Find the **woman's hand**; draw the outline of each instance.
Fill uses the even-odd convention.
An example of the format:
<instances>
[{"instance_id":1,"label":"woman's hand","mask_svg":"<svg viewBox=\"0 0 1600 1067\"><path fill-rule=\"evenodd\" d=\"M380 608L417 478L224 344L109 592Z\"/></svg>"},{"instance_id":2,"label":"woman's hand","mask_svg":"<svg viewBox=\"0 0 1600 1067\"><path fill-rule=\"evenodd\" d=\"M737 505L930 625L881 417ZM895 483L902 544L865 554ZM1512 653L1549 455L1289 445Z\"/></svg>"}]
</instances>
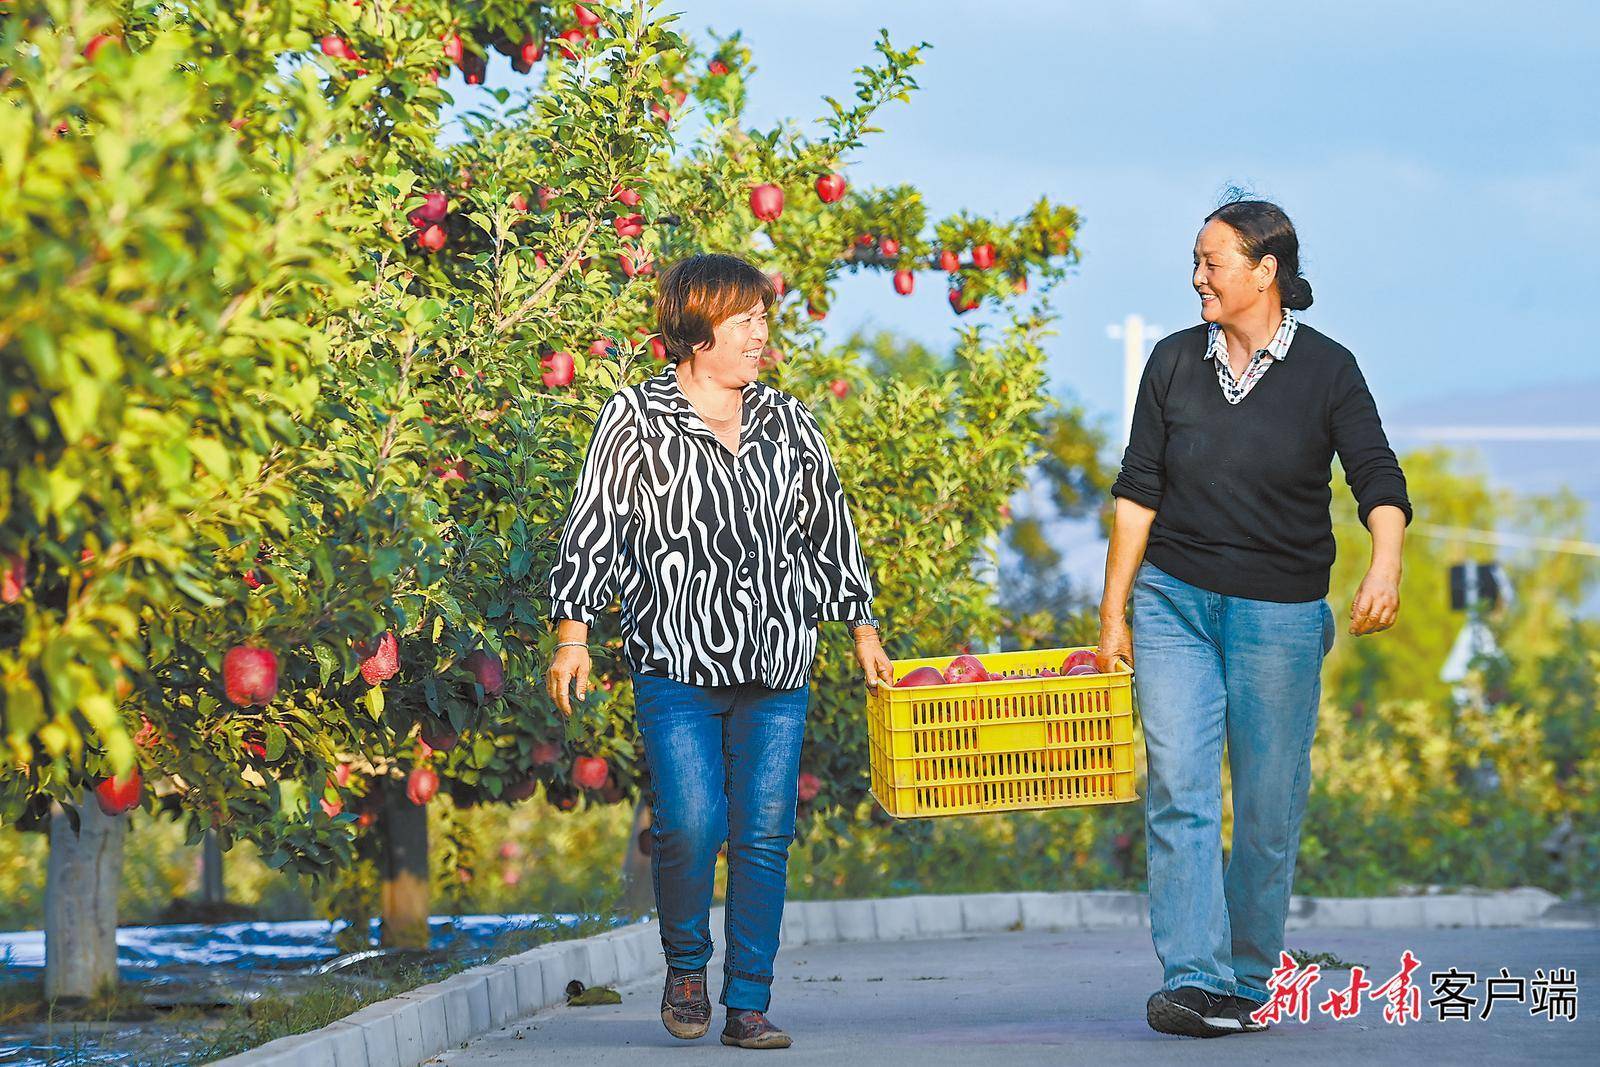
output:
<instances>
[{"instance_id":1,"label":"woman's hand","mask_svg":"<svg viewBox=\"0 0 1600 1067\"><path fill-rule=\"evenodd\" d=\"M883 648L877 632L864 630L855 637L855 654L863 672L865 685L870 689L878 685L892 686L894 682L893 667Z\"/></svg>"},{"instance_id":2,"label":"woman's hand","mask_svg":"<svg viewBox=\"0 0 1600 1067\"><path fill-rule=\"evenodd\" d=\"M1349 633L1356 636L1380 632L1394 625L1399 608L1399 575L1391 571L1373 567L1366 573L1352 603Z\"/></svg>"},{"instance_id":3,"label":"woman's hand","mask_svg":"<svg viewBox=\"0 0 1600 1067\"><path fill-rule=\"evenodd\" d=\"M1133 649L1130 629L1125 619L1120 617L1102 618L1096 660L1098 670L1102 673L1112 673L1115 669L1115 660L1122 659L1131 668L1133 664Z\"/></svg>"},{"instance_id":4,"label":"woman's hand","mask_svg":"<svg viewBox=\"0 0 1600 1067\"><path fill-rule=\"evenodd\" d=\"M589 652L586 647L568 646L557 650L547 673L547 687L550 696L564 717L570 717L572 711L568 689L575 683L577 700L581 701L585 698L591 669Z\"/></svg>"}]
</instances>

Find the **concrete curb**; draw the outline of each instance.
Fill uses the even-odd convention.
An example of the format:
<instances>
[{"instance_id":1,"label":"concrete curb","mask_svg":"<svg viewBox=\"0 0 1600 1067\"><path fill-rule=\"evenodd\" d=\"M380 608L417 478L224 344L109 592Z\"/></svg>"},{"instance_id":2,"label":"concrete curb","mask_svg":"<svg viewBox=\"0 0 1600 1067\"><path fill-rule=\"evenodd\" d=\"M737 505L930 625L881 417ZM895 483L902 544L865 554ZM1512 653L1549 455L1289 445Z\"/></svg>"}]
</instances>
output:
<instances>
[{"instance_id":1,"label":"concrete curb","mask_svg":"<svg viewBox=\"0 0 1600 1067\"><path fill-rule=\"evenodd\" d=\"M565 985L574 978L588 985L627 984L662 971L659 925L647 921L584 939L554 943L471 969L367 1007L322 1029L281 1039L218 1062L214 1067L417 1067L435 1055L540 1010L565 1003ZM1143 893L1116 891L998 893L835 901L790 901L785 909L779 944L790 947L815 943L928 939L1023 929L1051 931L1148 927L1148 897ZM1492 893L1370 898L1292 898L1287 928L1454 928L1531 926L1594 927L1593 915L1564 913L1557 896L1534 887ZM720 934L724 911L714 908L710 928Z\"/></svg>"}]
</instances>

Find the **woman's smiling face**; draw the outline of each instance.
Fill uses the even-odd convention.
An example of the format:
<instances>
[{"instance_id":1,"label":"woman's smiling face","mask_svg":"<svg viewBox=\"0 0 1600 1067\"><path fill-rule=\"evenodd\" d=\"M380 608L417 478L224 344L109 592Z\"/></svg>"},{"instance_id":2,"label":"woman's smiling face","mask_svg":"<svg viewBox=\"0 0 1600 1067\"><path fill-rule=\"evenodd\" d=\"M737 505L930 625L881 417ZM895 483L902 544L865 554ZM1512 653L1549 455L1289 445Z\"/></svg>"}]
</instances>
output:
<instances>
[{"instance_id":1,"label":"woman's smiling face","mask_svg":"<svg viewBox=\"0 0 1600 1067\"><path fill-rule=\"evenodd\" d=\"M712 343L697 350L694 356L696 370L723 385L733 388L740 388L759 377L759 361L768 341L767 309L763 301L758 299L748 308L729 317L715 326Z\"/></svg>"},{"instance_id":2,"label":"woman's smiling face","mask_svg":"<svg viewBox=\"0 0 1600 1067\"><path fill-rule=\"evenodd\" d=\"M1232 227L1219 220L1212 220L1199 232L1194 249L1192 283L1200 298L1203 321L1220 323L1237 322L1241 314L1265 299L1272 285L1276 270L1276 260L1271 254L1263 256L1259 263L1252 264L1241 249L1238 234Z\"/></svg>"}]
</instances>

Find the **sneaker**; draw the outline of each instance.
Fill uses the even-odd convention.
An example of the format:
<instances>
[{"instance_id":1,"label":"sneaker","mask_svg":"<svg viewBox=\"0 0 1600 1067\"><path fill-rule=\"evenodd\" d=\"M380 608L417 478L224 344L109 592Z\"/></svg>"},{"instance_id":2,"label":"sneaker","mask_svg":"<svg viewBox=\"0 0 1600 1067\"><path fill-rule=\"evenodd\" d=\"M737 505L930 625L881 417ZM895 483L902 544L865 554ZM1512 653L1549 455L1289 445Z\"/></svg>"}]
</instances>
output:
<instances>
[{"instance_id":1,"label":"sneaker","mask_svg":"<svg viewBox=\"0 0 1600 1067\"><path fill-rule=\"evenodd\" d=\"M704 968L693 970L679 970L669 965L661 1005L661 1019L669 1033L680 1039L693 1040L705 1036L709 1029L712 1011L706 984L706 972Z\"/></svg>"},{"instance_id":2,"label":"sneaker","mask_svg":"<svg viewBox=\"0 0 1600 1067\"><path fill-rule=\"evenodd\" d=\"M1147 1003L1147 1021L1151 1028L1162 1033L1205 1038L1241 1033L1244 1027L1232 1008L1232 997L1215 994L1195 986L1183 986L1176 989L1159 991L1150 997Z\"/></svg>"},{"instance_id":3,"label":"sneaker","mask_svg":"<svg viewBox=\"0 0 1600 1067\"><path fill-rule=\"evenodd\" d=\"M721 1044L749 1049L777 1049L790 1047L791 1041L789 1036L770 1022L763 1012L755 1010L736 1011L729 1010L726 1024L721 1036Z\"/></svg>"},{"instance_id":4,"label":"sneaker","mask_svg":"<svg viewBox=\"0 0 1600 1067\"><path fill-rule=\"evenodd\" d=\"M1239 1021L1244 1032L1261 1032L1268 1029L1269 1024L1252 1019L1252 1014L1263 1006L1263 1004L1234 994L1230 999L1234 1015Z\"/></svg>"}]
</instances>

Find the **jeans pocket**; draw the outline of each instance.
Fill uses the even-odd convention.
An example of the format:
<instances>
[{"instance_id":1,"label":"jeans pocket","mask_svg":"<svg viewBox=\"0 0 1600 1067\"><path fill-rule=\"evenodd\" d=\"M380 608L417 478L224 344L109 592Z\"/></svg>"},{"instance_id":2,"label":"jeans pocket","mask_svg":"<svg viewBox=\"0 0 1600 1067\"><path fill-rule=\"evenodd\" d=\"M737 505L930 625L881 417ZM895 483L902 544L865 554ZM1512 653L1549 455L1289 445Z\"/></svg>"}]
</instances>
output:
<instances>
[{"instance_id":1,"label":"jeans pocket","mask_svg":"<svg viewBox=\"0 0 1600 1067\"><path fill-rule=\"evenodd\" d=\"M1335 641L1336 633L1335 619L1330 605L1325 599L1322 603L1323 613L1323 653L1324 657L1331 652Z\"/></svg>"}]
</instances>

